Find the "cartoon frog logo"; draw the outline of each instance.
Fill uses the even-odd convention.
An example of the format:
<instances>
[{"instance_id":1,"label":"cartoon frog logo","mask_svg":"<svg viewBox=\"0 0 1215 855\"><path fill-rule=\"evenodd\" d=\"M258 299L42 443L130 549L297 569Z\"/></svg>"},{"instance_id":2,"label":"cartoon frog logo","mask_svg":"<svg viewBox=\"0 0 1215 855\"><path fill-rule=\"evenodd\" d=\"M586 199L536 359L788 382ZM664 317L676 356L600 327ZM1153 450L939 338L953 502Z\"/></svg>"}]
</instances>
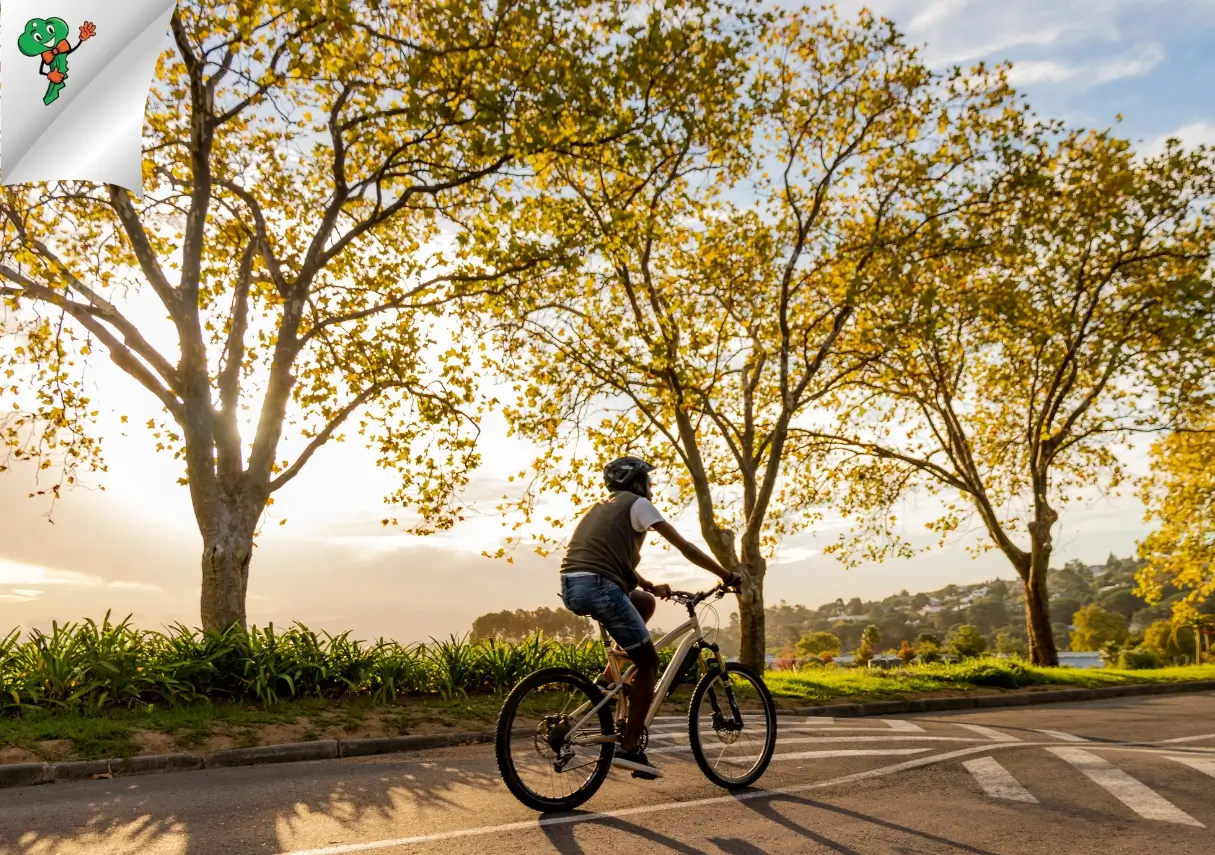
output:
<instances>
[{"instance_id":1,"label":"cartoon frog logo","mask_svg":"<svg viewBox=\"0 0 1215 855\"><path fill-rule=\"evenodd\" d=\"M28 21L22 34L18 40L18 47L22 54L31 57L40 56L40 74L48 79L48 87L43 99L45 105L50 105L58 98L68 78L68 56L96 34L96 26L86 21L79 29L79 41L75 47L71 46L67 39L69 31L68 24L61 18L53 17L48 19L35 18Z\"/></svg>"}]
</instances>

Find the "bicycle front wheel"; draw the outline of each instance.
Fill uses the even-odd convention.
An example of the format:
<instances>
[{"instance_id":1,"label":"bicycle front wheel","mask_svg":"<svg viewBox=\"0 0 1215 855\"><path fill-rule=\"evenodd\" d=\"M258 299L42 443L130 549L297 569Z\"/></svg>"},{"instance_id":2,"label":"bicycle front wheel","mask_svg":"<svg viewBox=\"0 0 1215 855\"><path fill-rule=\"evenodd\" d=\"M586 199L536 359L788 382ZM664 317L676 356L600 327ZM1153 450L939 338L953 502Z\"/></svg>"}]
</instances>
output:
<instances>
[{"instance_id":1,"label":"bicycle front wheel","mask_svg":"<svg viewBox=\"0 0 1215 855\"><path fill-rule=\"evenodd\" d=\"M774 752L777 732L775 704L764 682L754 672L738 663L727 663L725 676L715 667L701 679L694 691L689 710L689 734L692 753L702 772L718 786L734 789L750 786L766 771Z\"/></svg>"},{"instance_id":2,"label":"bicycle front wheel","mask_svg":"<svg viewBox=\"0 0 1215 855\"><path fill-rule=\"evenodd\" d=\"M589 714L604 696L593 682L578 672L563 668L546 668L525 677L508 695L498 718L495 749L499 770L510 791L526 806L542 812L571 810L589 799L602 784L610 769L614 750L615 734L609 704L604 704L593 714Z\"/></svg>"}]
</instances>

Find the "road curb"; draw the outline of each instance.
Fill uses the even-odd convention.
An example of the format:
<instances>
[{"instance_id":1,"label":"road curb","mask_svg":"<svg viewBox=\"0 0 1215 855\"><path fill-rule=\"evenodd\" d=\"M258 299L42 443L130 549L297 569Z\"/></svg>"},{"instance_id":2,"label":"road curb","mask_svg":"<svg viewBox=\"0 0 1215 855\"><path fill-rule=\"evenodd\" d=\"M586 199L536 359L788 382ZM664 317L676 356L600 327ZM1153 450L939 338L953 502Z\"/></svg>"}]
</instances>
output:
<instances>
[{"instance_id":1,"label":"road curb","mask_svg":"<svg viewBox=\"0 0 1215 855\"><path fill-rule=\"evenodd\" d=\"M462 745L483 743L493 741L494 731L470 731L443 734L339 740L339 756L345 758L458 746Z\"/></svg>"},{"instance_id":2,"label":"road curb","mask_svg":"<svg viewBox=\"0 0 1215 855\"><path fill-rule=\"evenodd\" d=\"M5 788L123 776L360 757L493 742L494 731L467 731L440 734L341 740L323 740L220 751L204 755L174 753L102 760L0 765L0 788ZM778 710L778 715L853 717L1004 707L1146 695L1215 691L1215 680L1145 684L1080 689L1048 690L1024 693L824 705Z\"/></svg>"},{"instance_id":3,"label":"road curb","mask_svg":"<svg viewBox=\"0 0 1215 855\"><path fill-rule=\"evenodd\" d=\"M1101 687L1090 689L1066 689L992 695L967 696L844 704L833 704L777 710L778 715L850 717L1009 707L1052 703L1084 701L1123 697L1210 691L1215 691L1215 680L1168 683L1140 684Z\"/></svg>"}]
</instances>

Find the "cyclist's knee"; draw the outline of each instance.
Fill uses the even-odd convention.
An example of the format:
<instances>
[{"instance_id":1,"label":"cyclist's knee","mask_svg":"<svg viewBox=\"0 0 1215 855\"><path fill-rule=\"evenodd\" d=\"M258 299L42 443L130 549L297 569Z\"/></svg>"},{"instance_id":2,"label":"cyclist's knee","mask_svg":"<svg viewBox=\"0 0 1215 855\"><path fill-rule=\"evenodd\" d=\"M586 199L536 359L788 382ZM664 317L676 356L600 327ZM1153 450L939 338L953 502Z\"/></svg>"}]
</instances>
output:
<instances>
[{"instance_id":1,"label":"cyclist's knee","mask_svg":"<svg viewBox=\"0 0 1215 855\"><path fill-rule=\"evenodd\" d=\"M639 588L633 590L629 596L631 602L641 616L643 621L647 623L653 615L656 609L656 598L648 592Z\"/></svg>"}]
</instances>

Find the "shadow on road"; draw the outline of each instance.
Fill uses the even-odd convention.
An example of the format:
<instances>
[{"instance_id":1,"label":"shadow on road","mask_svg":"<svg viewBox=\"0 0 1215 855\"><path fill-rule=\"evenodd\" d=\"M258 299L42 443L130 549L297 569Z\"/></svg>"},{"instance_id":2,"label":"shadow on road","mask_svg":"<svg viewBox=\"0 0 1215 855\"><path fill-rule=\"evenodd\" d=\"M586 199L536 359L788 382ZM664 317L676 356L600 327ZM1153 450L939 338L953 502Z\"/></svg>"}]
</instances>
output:
<instances>
[{"instance_id":1,"label":"shadow on road","mask_svg":"<svg viewBox=\"0 0 1215 855\"><path fill-rule=\"evenodd\" d=\"M544 826L543 831L556 852L562 855L587 855L587 850L576 840L575 833L577 828L591 826L610 829L632 835L651 845L645 849L636 851L658 851L655 847L661 846L681 855L709 855L705 850L699 849L653 830L617 818L605 818L566 825ZM614 841L614 845L635 843L635 841L620 840ZM603 851L597 847L593 851Z\"/></svg>"},{"instance_id":2,"label":"shadow on road","mask_svg":"<svg viewBox=\"0 0 1215 855\"><path fill-rule=\"evenodd\" d=\"M254 767L73 783L6 791L0 797L0 855L73 855L100 852L110 855L153 853L169 855L215 855L231 853L277 853L294 848L292 841L324 835L322 843L365 839L369 830L381 830L384 838L403 837L421 826L412 819L428 809L451 806L467 813L470 798L501 785L500 778L481 763L470 769L464 758L445 764L378 758L374 761L348 761L293 764L286 775L284 767ZM18 827L20 815L36 818L39 831Z\"/></svg>"},{"instance_id":3,"label":"shadow on road","mask_svg":"<svg viewBox=\"0 0 1215 855\"><path fill-rule=\"evenodd\" d=\"M844 855L865 855L860 851L825 837L780 812L776 807L781 803L803 806L825 811L854 820L858 823L873 825L930 843L932 855L945 855L949 853L967 853L971 855L998 855L993 852L836 805L788 794L776 794L769 798L748 800L740 803L760 816L818 844L826 850ZM895 850L911 854L920 851L915 849Z\"/></svg>"}]
</instances>

